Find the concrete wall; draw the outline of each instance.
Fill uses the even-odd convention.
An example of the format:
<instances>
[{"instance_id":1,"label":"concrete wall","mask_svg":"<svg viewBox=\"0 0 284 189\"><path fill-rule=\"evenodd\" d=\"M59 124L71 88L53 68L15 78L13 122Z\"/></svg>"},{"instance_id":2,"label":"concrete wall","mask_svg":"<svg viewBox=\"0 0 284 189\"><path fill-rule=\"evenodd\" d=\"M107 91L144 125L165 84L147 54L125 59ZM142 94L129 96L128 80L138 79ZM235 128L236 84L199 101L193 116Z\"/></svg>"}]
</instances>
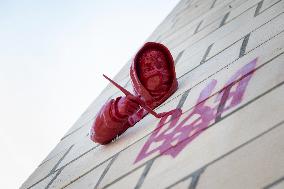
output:
<instances>
[{"instance_id":1,"label":"concrete wall","mask_svg":"<svg viewBox=\"0 0 284 189\"><path fill-rule=\"evenodd\" d=\"M182 0L158 27L146 41L159 41L169 47L175 59L179 88L168 100L155 110L161 112L178 108L182 108L182 115L169 117L165 120L159 120L149 115L114 142L106 146L101 146L89 140L88 133L95 115L105 101L122 94L110 84L88 108L41 164L20 188L155 188L276 188L284 188L284 99L284 62L284 32L284 0ZM129 82L129 61L114 79L131 90L131 82Z\"/></svg>"}]
</instances>

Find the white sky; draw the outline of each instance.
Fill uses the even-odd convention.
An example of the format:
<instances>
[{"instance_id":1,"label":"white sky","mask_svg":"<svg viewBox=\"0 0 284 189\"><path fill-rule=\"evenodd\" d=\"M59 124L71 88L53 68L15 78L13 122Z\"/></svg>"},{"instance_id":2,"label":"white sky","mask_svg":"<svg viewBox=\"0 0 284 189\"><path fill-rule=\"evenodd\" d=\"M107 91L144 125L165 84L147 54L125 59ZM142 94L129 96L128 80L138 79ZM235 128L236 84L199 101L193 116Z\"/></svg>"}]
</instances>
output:
<instances>
[{"instance_id":1,"label":"white sky","mask_svg":"<svg viewBox=\"0 0 284 189\"><path fill-rule=\"evenodd\" d=\"M0 146L1 150L0 157L0 188L18 188L59 141L66 132L107 84L106 80L102 76L102 72L113 77L120 69L134 54L152 32L168 14L178 2L178 0L125 0L117 1L111 0L107 1L85 0L80 1L70 0L51 0L47 1L31 0L0 0L0 107Z\"/></svg>"}]
</instances>

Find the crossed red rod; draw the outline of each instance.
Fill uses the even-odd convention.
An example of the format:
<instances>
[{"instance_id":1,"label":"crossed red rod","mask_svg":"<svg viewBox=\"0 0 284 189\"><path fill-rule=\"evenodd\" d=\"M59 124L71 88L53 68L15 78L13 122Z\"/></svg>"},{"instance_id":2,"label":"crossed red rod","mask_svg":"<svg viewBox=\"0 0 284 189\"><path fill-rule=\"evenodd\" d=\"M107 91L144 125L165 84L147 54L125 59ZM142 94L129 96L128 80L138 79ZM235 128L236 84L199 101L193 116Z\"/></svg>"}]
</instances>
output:
<instances>
[{"instance_id":1,"label":"crossed red rod","mask_svg":"<svg viewBox=\"0 0 284 189\"><path fill-rule=\"evenodd\" d=\"M141 107L142 107L151 114L157 118L161 118L167 114L168 113L170 112L157 113L150 108L150 107L146 105L144 101L138 98L137 97L137 101ZM120 90L127 96L128 95L130 95L135 96L132 94L127 90L111 79L105 75L103 74L104 77L108 80L115 86Z\"/></svg>"}]
</instances>

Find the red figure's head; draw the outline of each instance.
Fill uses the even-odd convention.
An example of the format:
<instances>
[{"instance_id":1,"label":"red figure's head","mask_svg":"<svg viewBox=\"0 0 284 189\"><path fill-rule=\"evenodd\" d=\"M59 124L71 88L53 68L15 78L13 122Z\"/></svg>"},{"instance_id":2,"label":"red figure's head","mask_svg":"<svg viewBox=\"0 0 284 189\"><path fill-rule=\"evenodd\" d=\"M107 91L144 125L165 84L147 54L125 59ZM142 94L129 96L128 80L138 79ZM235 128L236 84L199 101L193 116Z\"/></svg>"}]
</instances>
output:
<instances>
[{"instance_id":1,"label":"red figure's head","mask_svg":"<svg viewBox=\"0 0 284 189\"><path fill-rule=\"evenodd\" d=\"M159 105L163 102L168 98L177 90L178 84L176 77L174 61L172 56L168 48L162 44L155 42L146 42L140 49L136 54L131 65L130 70L130 76L132 81L134 92L135 94L140 96L146 103L149 107L153 108Z\"/></svg>"},{"instance_id":2,"label":"red figure's head","mask_svg":"<svg viewBox=\"0 0 284 189\"><path fill-rule=\"evenodd\" d=\"M170 71L169 64L166 57L164 53L157 49L148 49L143 52L139 58L138 63L138 78L139 76L141 82L146 89L155 96L159 96L165 94L163 93L167 92L169 87L170 87L171 77Z\"/></svg>"}]
</instances>

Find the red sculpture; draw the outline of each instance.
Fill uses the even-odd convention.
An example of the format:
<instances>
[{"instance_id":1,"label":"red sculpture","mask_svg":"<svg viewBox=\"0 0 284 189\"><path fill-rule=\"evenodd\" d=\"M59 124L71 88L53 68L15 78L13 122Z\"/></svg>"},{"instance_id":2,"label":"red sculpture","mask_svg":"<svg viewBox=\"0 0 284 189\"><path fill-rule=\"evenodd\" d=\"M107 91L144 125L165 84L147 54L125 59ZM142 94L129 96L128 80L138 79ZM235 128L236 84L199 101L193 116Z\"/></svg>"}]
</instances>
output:
<instances>
[{"instance_id":1,"label":"red sculpture","mask_svg":"<svg viewBox=\"0 0 284 189\"><path fill-rule=\"evenodd\" d=\"M163 102L175 92L178 86L174 65L174 61L170 52L164 45L153 42L147 42L137 53L131 66L130 71L130 75L132 82L134 91L136 96L132 95L124 89L119 88L126 94L126 96L113 99L106 103L97 114L91 130L90 136L92 141L102 144L106 144L110 142L115 138L125 132L128 128L133 126L145 116L148 112L151 113L157 117L152 110ZM121 87L115 83L112 81L117 87Z\"/></svg>"}]
</instances>

